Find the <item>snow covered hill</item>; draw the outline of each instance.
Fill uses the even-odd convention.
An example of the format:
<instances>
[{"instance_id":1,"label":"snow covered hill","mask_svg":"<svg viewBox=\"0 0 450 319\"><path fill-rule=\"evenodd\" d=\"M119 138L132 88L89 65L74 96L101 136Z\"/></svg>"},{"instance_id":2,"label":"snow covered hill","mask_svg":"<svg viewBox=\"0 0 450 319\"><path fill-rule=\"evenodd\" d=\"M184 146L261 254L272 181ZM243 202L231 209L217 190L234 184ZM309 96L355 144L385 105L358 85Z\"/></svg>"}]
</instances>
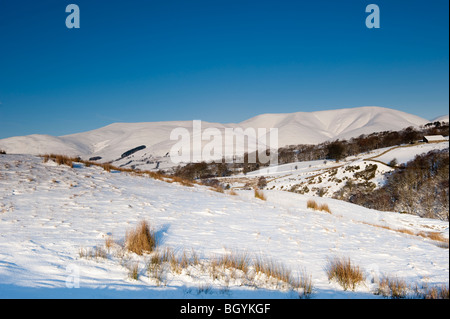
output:
<instances>
[{"instance_id":1,"label":"snow covered hill","mask_svg":"<svg viewBox=\"0 0 450 319\"><path fill-rule=\"evenodd\" d=\"M433 119L432 122L437 122L435 121L449 123L449 115L442 115L444 116L440 116Z\"/></svg>"},{"instance_id":2,"label":"snow covered hill","mask_svg":"<svg viewBox=\"0 0 450 319\"><path fill-rule=\"evenodd\" d=\"M237 191L237 195L217 192L203 186L188 187L127 173L108 172L97 166L86 167L76 162L72 168L49 161L45 164L42 158L29 155L0 155L0 298L274 298L298 298L301 290L262 275L250 261L260 255L281 265L296 278L305 274L312 282L312 298L384 298L375 294L379 290L383 277L396 278L407 283L406 296L414 297L418 291L413 288L448 286L449 272L448 238L449 234L448 222L368 209L328 198L315 198L319 204L328 204L331 213L307 209L307 201L314 197L281 191L265 191L266 201L258 200L251 191ZM153 254L139 256L122 248L127 231L135 227L141 220L145 220L154 228L158 241L159 252L169 249L178 254L195 252L197 262L192 260L176 271L168 262L155 272ZM335 257L347 257L362 270L365 279L353 289L344 290L335 280L329 280L325 269L328 261ZM246 255L249 262L248 270L220 269L209 261L233 252Z\"/></svg>"},{"instance_id":3,"label":"snow covered hill","mask_svg":"<svg viewBox=\"0 0 450 319\"><path fill-rule=\"evenodd\" d=\"M132 160L134 165L144 165L143 169L163 168L173 165L167 157L168 152L177 141L170 140L170 133L176 128L184 128L192 133L192 121L178 122L117 123L91 131L58 137L44 135L34 135L8 138L0 140L0 149L5 151L9 154L31 154L36 155L48 153L54 153L72 156L80 156L84 159L99 158L101 162L118 160L115 165L129 165ZM278 128L278 147L295 144L317 144L328 140L345 139L375 132L390 130L399 130L411 126L417 127L426 124L428 120L396 110L379 107L360 107L354 108L306 113L302 112L287 114L266 114L258 116L237 124L226 124L202 122L202 129L215 128L222 130L226 128L263 128L267 129ZM122 154L141 146L146 146L130 155L122 158ZM235 145L237 151L245 145Z\"/></svg>"},{"instance_id":4,"label":"snow covered hill","mask_svg":"<svg viewBox=\"0 0 450 319\"><path fill-rule=\"evenodd\" d=\"M338 162L334 160L322 160L295 162L281 165L276 165L243 174L220 178L222 183L229 184L231 188L240 189L251 188L257 185L259 178L264 176L268 182L264 189L289 191L312 196L329 197L334 197L349 183L373 183L373 190L385 184L386 174L394 170L389 164L395 159L396 165L405 164L419 155L433 151L449 149L449 141L444 141L437 143L419 143L411 145L402 145L378 149L355 156L351 156Z\"/></svg>"}]
</instances>

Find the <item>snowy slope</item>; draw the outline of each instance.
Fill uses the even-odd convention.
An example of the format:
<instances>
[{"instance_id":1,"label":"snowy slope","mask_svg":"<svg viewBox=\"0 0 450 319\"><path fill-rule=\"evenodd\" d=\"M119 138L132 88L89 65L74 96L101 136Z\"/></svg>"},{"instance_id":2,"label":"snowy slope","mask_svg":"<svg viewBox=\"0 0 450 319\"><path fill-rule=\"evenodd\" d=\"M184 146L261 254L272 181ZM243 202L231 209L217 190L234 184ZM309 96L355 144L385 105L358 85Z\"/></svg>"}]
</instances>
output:
<instances>
[{"instance_id":1,"label":"snowy slope","mask_svg":"<svg viewBox=\"0 0 450 319\"><path fill-rule=\"evenodd\" d=\"M409 284L448 285L449 265L448 251L429 238L393 231L397 229L407 229L413 233L434 231L448 238L448 222L372 210L327 198L320 198L318 202L329 204L332 214L306 209L306 201L312 197L280 191L266 191L267 201L256 200L250 191L239 191L237 196L215 192L203 186L188 187L124 173L108 172L93 166L88 168L79 163L73 168L58 166L52 162L43 163L42 158L25 155L0 155L0 298L7 298L292 298L299 298L294 291L272 284L251 285L230 275L216 279L206 274L202 266L191 267L180 273L164 272L164 285L159 285L145 271L150 258L110 251L106 257L97 259L81 258L79 250L105 246L105 237L111 236L118 243L123 242L126 231L135 227L140 220L147 220L155 229L162 248L169 247L177 251L195 249L203 263L213 256L220 256L230 251L247 252L250 257L261 254L283 264L295 274L304 271L311 276L313 285L313 298L383 298L373 294L379 278L384 275L401 278ZM327 259L334 256L346 256L363 269L367 279L353 291L345 291L335 281L329 281L324 270ZM129 279L129 263L138 264L139 280ZM79 288L71 288L71 278L76 274L79 279Z\"/></svg>"},{"instance_id":2,"label":"snowy slope","mask_svg":"<svg viewBox=\"0 0 450 319\"><path fill-rule=\"evenodd\" d=\"M123 153L144 144L146 148L135 153L134 156L121 161L117 164L126 164L131 158L135 161L170 161L162 159L176 142L170 140L170 133L176 128L180 127L192 132L192 121L179 122L116 123L92 131L57 137L42 135L35 135L20 137L14 137L0 140L0 148L10 154L34 154L55 153L73 156L80 156L86 159L96 156L102 157L102 161L110 161L119 159ZM222 133L225 128L264 128L268 130L272 128L278 128L278 147L294 144L315 144L330 140L348 138L380 131L393 130L399 130L411 126L418 126L428 123L429 121L413 115L390 109L378 107L361 107L355 108L314 112L300 112L288 114L266 114L258 116L237 124L226 124L202 122L202 129L211 128L218 128ZM235 145L236 151L243 150L245 145ZM154 167L145 167L149 169Z\"/></svg>"},{"instance_id":3,"label":"snowy slope","mask_svg":"<svg viewBox=\"0 0 450 319\"><path fill-rule=\"evenodd\" d=\"M415 156L426 153L430 151L437 150L441 150L449 148L449 142L432 143L428 144L426 143L412 146L408 145L409 146L396 147L389 150L385 152L379 156L374 157L379 161L383 162L387 164L395 158L398 164L405 164L409 161L414 160Z\"/></svg>"},{"instance_id":4,"label":"snowy slope","mask_svg":"<svg viewBox=\"0 0 450 319\"><path fill-rule=\"evenodd\" d=\"M449 121L449 115L442 115L444 116L440 116L432 120L432 122L437 122L435 121L444 122L448 123Z\"/></svg>"},{"instance_id":5,"label":"snowy slope","mask_svg":"<svg viewBox=\"0 0 450 319\"><path fill-rule=\"evenodd\" d=\"M337 163L333 160L321 160L297 162L280 165L274 165L244 174L221 178L222 183L227 184L234 188L246 188L246 183L247 185L255 186L262 175L267 179L267 185L264 189L275 190L292 191L313 196L317 196L332 197L335 193L339 191L350 181L354 183L358 183L369 182L374 184L374 189L382 186L385 182L385 174L393 170L388 164L394 159L397 161L397 165L404 164L413 159L418 155L426 153L430 151L448 149L450 145L448 141L436 143L420 143L412 145L403 145L378 149L373 150L369 152L346 158ZM365 179L364 171L370 170L371 166L376 167L373 176L369 180Z\"/></svg>"}]
</instances>

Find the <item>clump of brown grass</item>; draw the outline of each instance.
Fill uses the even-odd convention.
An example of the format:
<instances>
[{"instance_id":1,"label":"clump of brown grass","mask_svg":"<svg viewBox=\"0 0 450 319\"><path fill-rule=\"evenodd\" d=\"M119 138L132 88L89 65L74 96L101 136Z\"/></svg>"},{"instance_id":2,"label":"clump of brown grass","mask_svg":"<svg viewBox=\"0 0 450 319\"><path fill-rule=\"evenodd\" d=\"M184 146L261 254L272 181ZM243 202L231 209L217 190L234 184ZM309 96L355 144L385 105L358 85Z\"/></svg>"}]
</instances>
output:
<instances>
[{"instance_id":1,"label":"clump of brown grass","mask_svg":"<svg viewBox=\"0 0 450 319\"><path fill-rule=\"evenodd\" d=\"M300 273L298 279L293 280L292 279L291 284L295 290L296 288L299 292L299 297L304 299L308 299L312 295L313 289L312 276L307 274L304 270Z\"/></svg>"},{"instance_id":2,"label":"clump of brown grass","mask_svg":"<svg viewBox=\"0 0 450 319\"><path fill-rule=\"evenodd\" d=\"M219 193L224 193L224 189L220 186L214 186L210 188L212 190Z\"/></svg>"},{"instance_id":3,"label":"clump of brown grass","mask_svg":"<svg viewBox=\"0 0 450 319\"><path fill-rule=\"evenodd\" d=\"M307 208L314 209L312 210L319 211L324 211L331 214L331 211L327 203L321 204L319 205L315 200L311 200L311 199L307 201Z\"/></svg>"},{"instance_id":4,"label":"clump of brown grass","mask_svg":"<svg viewBox=\"0 0 450 319\"><path fill-rule=\"evenodd\" d=\"M441 233L437 232L420 232L416 235L418 235L422 237L431 239L431 240L449 244L449 239L444 237Z\"/></svg>"},{"instance_id":5,"label":"clump of brown grass","mask_svg":"<svg viewBox=\"0 0 450 319\"><path fill-rule=\"evenodd\" d=\"M308 275L304 270L300 272L297 278L294 278L290 269L289 269L282 264L273 261L273 260L265 258L261 256L257 256L254 261L253 265L255 273L262 274L266 276L268 280L273 279L277 281L277 286L279 282L286 285L286 286L291 289L297 290L300 298L308 298L311 296L313 289L312 279L311 275Z\"/></svg>"},{"instance_id":6,"label":"clump of brown grass","mask_svg":"<svg viewBox=\"0 0 450 319\"><path fill-rule=\"evenodd\" d=\"M149 224L145 221L141 221L135 229L130 231L127 231L125 239L126 247L129 250L139 255L142 255L147 252L148 253L152 252L157 246L156 235L154 231L150 229Z\"/></svg>"},{"instance_id":7,"label":"clump of brown grass","mask_svg":"<svg viewBox=\"0 0 450 319\"><path fill-rule=\"evenodd\" d=\"M136 262L128 266L127 267L129 271L129 276L131 279L138 280L139 276L139 264L140 263Z\"/></svg>"},{"instance_id":8,"label":"clump of brown grass","mask_svg":"<svg viewBox=\"0 0 450 319\"><path fill-rule=\"evenodd\" d=\"M192 249L190 253L185 250L183 250L181 254L175 254L172 250L168 249L164 252L164 256L163 258L164 262L168 262L171 268L175 273L179 274L185 269L191 266L196 266L200 264L200 259L197 253Z\"/></svg>"},{"instance_id":9,"label":"clump of brown grass","mask_svg":"<svg viewBox=\"0 0 450 319\"><path fill-rule=\"evenodd\" d=\"M164 179L165 175L161 173L157 172L148 171L144 171L143 174L146 174L151 178L158 180L164 181Z\"/></svg>"},{"instance_id":10,"label":"clump of brown grass","mask_svg":"<svg viewBox=\"0 0 450 319\"><path fill-rule=\"evenodd\" d=\"M323 203L325 204L321 204L319 207L319 210L322 211L324 211L330 214L331 214L331 211L328 205L329 204Z\"/></svg>"},{"instance_id":11,"label":"clump of brown grass","mask_svg":"<svg viewBox=\"0 0 450 319\"><path fill-rule=\"evenodd\" d=\"M210 262L215 264L215 266L222 267L226 269L235 269L240 270L246 273L248 272L250 259L247 253L236 253L232 252L232 253L227 254L216 259Z\"/></svg>"},{"instance_id":12,"label":"clump of brown grass","mask_svg":"<svg viewBox=\"0 0 450 319\"><path fill-rule=\"evenodd\" d=\"M313 209L314 210L318 210L319 208L319 206L316 201L312 200L308 200L307 203L307 208Z\"/></svg>"},{"instance_id":13,"label":"clump of brown grass","mask_svg":"<svg viewBox=\"0 0 450 319\"><path fill-rule=\"evenodd\" d=\"M178 183L182 185L183 186L193 187L194 186L192 181L189 180L178 176L170 176L171 180L167 181L170 183Z\"/></svg>"},{"instance_id":14,"label":"clump of brown grass","mask_svg":"<svg viewBox=\"0 0 450 319\"><path fill-rule=\"evenodd\" d=\"M334 279L346 290L350 289L354 290L357 284L364 281L365 277L363 271L357 266L352 264L350 258L343 258L334 257L333 259L329 259L325 269L327 273L329 281L330 280Z\"/></svg>"},{"instance_id":15,"label":"clump of brown grass","mask_svg":"<svg viewBox=\"0 0 450 319\"><path fill-rule=\"evenodd\" d=\"M238 195L232 188L229 192L229 195L236 196Z\"/></svg>"},{"instance_id":16,"label":"clump of brown grass","mask_svg":"<svg viewBox=\"0 0 450 319\"><path fill-rule=\"evenodd\" d=\"M105 237L105 246L108 251L112 249L115 243L113 237L108 235L108 236Z\"/></svg>"},{"instance_id":17,"label":"clump of brown grass","mask_svg":"<svg viewBox=\"0 0 450 319\"><path fill-rule=\"evenodd\" d=\"M423 294L423 298L426 299L449 299L449 287L445 285L440 285L442 286L434 287L433 287L429 289Z\"/></svg>"},{"instance_id":18,"label":"clump of brown grass","mask_svg":"<svg viewBox=\"0 0 450 319\"><path fill-rule=\"evenodd\" d=\"M114 166L109 163L103 163L105 164L101 164L101 166L105 171L110 172L111 172L111 170L117 169Z\"/></svg>"},{"instance_id":19,"label":"clump of brown grass","mask_svg":"<svg viewBox=\"0 0 450 319\"><path fill-rule=\"evenodd\" d=\"M257 198L264 201L267 199L263 192L264 191L259 190L255 188L254 190L254 194L255 198Z\"/></svg>"},{"instance_id":20,"label":"clump of brown grass","mask_svg":"<svg viewBox=\"0 0 450 319\"><path fill-rule=\"evenodd\" d=\"M265 258L258 256L254 262L254 266L255 272L263 274L270 278L271 277L282 282L288 283L292 283L293 279L291 275L291 271L283 265L279 263L274 262L273 260L269 260Z\"/></svg>"},{"instance_id":21,"label":"clump of brown grass","mask_svg":"<svg viewBox=\"0 0 450 319\"><path fill-rule=\"evenodd\" d=\"M405 281L396 277L392 278L387 276L383 276L385 277L381 278L377 292L379 294L386 297L390 297L394 299L402 299L406 297L409 288Z\"/></svg>"},{"instance_id":22,"label":"clump of brown grass","mask_svg":"<svg viewBox=\"0 0 450 319\"><path fill-rule=\"evenodd\" d=\"M168 262L171 257L173 253L172 252L169 248L164 249L166 250L160 251L154 251L147 266L147 270L150 277L156 280L158 286L162 283L164 283L164 275L165 269L164 264Z\"/></svg>"},{"instance_id":23,"label":"clump of brown grass","mask_svg":"<svg viewBox=\"0 0 450 319\"><path fill-rule=\"evenodd\" d=\"M78 160L78 158L71 157L63 155L50 154L46 154L42 156L43 158L44 163L48 162L50 159L52 160L59 165L66 165L72 168L73 168L73 162L79 161Z\"/></svg>"},{"instance_id":24,"label":"clump of brown grass","mask_svg":"<svg viewBox=\"0 0 450 319\"><path fill-rule=\"evenodd\" d=\"M105 250L101 247L97 246L95 247L90 249L80 248L79 250L79 254L80 258L85 258L89 259L93 258L94 259L103 258L107 258L107 254Z\"/></svg>"}]
</instances>

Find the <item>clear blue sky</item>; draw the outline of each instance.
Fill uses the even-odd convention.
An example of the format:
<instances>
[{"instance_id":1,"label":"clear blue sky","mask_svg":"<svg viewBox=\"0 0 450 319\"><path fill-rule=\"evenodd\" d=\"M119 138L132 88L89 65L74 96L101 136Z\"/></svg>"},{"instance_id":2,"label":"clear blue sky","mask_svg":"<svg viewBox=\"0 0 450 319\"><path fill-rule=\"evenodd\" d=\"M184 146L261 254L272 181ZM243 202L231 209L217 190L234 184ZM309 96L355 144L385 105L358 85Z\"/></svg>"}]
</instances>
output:
<instances>
[{"instance_id":1,"label":"clear blue sky","mask_svg":"<svg viewBox=\"0 0 450 319\"><path fill-rule=\"evenodd\" d=\"M262 113L283 113L375 105L397 109L430 119L448 113L449 99L449 0L317 0L313 1L249 0L126 0L42 0L36 1L0 0L0 138L37 133L41 134L62 135L90 130L116 122L137 122L198 119L215 122L239 122ZM369 29L365 27L366 5L376 3L381 10L381 29ZM80 7L81 29L66 29L66 5L76 3Z\"/></svg>"}]
</instances>

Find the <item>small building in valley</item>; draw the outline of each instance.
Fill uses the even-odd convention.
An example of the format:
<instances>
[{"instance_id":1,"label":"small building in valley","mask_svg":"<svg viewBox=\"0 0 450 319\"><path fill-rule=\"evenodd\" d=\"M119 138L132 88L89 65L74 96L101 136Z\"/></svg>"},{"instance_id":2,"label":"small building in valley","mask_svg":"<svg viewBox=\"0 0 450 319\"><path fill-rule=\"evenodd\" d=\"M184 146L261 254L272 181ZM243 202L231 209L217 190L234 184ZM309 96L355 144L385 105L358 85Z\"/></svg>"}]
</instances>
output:
<instances>
[{"instance_id":1,"label":"small building in valley","mask_svg":"<svg viewBox=\"0 0 450 319\"><path fill-rule=\"evenodd\" d=\"M424 136L423 141L427 143L434 142L446 141L446 139L441 135L431 135L427 136Z\"/></svg>"}]
</instances>

